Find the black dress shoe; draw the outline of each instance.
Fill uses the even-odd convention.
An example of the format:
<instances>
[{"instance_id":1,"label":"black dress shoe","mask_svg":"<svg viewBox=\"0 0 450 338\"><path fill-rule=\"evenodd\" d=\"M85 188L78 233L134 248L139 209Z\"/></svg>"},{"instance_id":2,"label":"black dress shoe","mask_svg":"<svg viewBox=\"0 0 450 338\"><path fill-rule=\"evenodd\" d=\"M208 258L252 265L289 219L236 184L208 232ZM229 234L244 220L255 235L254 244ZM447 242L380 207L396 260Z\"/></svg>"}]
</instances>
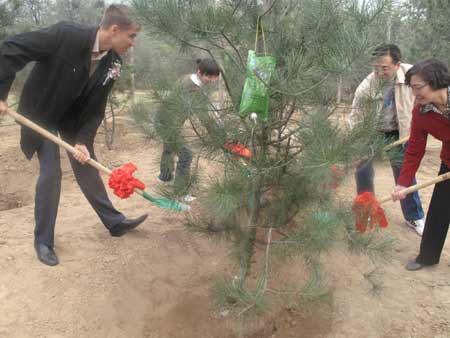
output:
<instances>
[{"instance_id":1,"label":"black dress shoe","mask_svg":"<svg viewBox=\"0 0 450 338\"><path fill-rule=\"evenodd\" d=\"M43 263L50 266L54 266L59 264L59 261L57 256L53 249L43 244L36 241L35 240L34 245L38 259Z\"/></svg>"},{"instance_id":2,"label":"black dress shoe","mask_svg":"<svg viewBox=\"0 0 450 338\"><path fill-rule=\"evenodd\" d=\"M135 228L143 222L145 221L149 214L145 214L135 219L126 219L113 227L110 231L111 236L118 237L122 236L123 235L129 231Z\"/></svg>"}]
</instances>

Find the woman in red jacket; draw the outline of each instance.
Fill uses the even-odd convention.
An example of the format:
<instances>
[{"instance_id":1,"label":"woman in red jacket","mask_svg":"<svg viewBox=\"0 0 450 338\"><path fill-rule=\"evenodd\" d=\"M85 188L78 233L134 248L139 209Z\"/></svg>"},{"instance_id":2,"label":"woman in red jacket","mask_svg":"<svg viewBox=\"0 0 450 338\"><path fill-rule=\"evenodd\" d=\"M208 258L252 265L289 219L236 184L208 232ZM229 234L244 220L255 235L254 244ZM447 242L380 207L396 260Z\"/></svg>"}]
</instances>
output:
<instances>
[{"instance_id":1,"label":"woman in red jacket","mask_svg":"<svg viewBox=\"0 0 450 338\"><path fill-rule=\"evenodd\" d=\"M415 174L425 153L428 133L443 143L440 155L441 161L439 175L450 171L450 74L446 65L435 59L427 59L414 65L406 74L406 82L411 88L416 98L416 104L412 113L411 132L400 176L397 181L397 185L392 193L392 199L397 200L405 198L402 190L411 185ZM427 213L424 232L422 237L419 255L405 266L407 270L413 271L439 263L442 250L450 223L450 180L446 180L435 185Z\"/></svg>"}]
</instances>

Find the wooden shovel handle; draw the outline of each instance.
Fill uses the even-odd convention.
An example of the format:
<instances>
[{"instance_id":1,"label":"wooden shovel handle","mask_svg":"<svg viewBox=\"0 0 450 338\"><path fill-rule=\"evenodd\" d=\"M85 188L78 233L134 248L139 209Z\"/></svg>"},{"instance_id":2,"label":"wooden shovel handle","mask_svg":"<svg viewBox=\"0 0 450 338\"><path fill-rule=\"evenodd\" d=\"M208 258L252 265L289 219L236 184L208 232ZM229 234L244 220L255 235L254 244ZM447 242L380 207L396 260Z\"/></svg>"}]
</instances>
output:
<instances>
[{"instance_id":1,"label":"wooden shovel handle","mask_svg":"<svg viewBox=\"0 0 450 338\"><path fill-rule=\"evenodd\" d=\"M51 133L25 117L12 110L8 109L6 112L18 122L23 125L27 126L36 132L60 146L72 154L76 153L78 151L71 145L64 141L59 137ZM106 167L96 161L90 158L86 163L103 172L110 175L112 171Z\"/></svg>"},{"instance_id":2,"label":"wooden shovel handle","mask_svg":"<svg viewBox=\"0 0 450 338\"><path fill-rule=\"evenodd\" d=\"M56 144L62 147L66 150L72 154L78 151L72 146L63 140L59 137L49 132L35 123L31 121L23 116L12 110L9 109L5 112L8 114L21 124L26 126L50 140ZM100 171L109 175L113 172L110 169L104 166L93 159L89 159L89 160L85 162ZM137 189L139 188L134 188L134 192L142 196L147 199L151 196L143 190ZM190 210L189 206L182 204L186 208L183 210Z\"/></svg>"},{"instance_id":3,"label":"wooden shovel handle","mask_svg":"<svg viewBox=\"0 0 450 338\"><path fill-rule=\"evenodd\" d=\"M383 149L385 151L389 150L399 145L401 145L405 143L409 140L409 135L400 139L385 146Z\"/></svg>"},{"instance_id":4,"label":"wooden shovel handle","mask_svg":"<svg viewBox=\"0 0 450 338\"><path fill-rule=\"evenodd\" d=\"M403 190L402 191L406 194L408 194L417 191L421 189L435 184L446 180L450 179L450 172L447 172L432 179L422 183L411 186ZM378 201L381 204L386 202L392 200L392 196L386 196Z\"/></svg>"}]
</instances>

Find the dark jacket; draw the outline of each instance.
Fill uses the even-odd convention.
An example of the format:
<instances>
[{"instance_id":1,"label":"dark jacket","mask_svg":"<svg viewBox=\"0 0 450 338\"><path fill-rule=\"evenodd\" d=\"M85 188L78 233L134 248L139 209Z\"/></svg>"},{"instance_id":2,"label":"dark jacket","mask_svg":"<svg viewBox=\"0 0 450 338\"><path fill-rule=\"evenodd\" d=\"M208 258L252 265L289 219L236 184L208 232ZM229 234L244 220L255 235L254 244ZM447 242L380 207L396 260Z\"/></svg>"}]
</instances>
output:
<instances>
[{"instance_id":1,"label":"dark jacket","mask_svg":"<svg viewBox=\"0 0 450 338\"><path fill-rule=\"evenodd\" d=\"M97 67L96 72L89 79L89 71L91 63L91 55L98 27L84 27L76 24L65 22L61 22L52 26L36 31L24 33L7 38L0 44L0 98L5 101L16 73L32 60L36 62L24 85L19 104L18 112L53 132L59 131L68 142L86 144L93 141L98 127L103 119L108 96L114 81L110 79L105 83L108 72L114 63L121 64L121 59L114 51L110 50ZM42 137L26 127L22 127L21 138L22 151L30 159L42 141Z\"/></svg>"}]
</instances>

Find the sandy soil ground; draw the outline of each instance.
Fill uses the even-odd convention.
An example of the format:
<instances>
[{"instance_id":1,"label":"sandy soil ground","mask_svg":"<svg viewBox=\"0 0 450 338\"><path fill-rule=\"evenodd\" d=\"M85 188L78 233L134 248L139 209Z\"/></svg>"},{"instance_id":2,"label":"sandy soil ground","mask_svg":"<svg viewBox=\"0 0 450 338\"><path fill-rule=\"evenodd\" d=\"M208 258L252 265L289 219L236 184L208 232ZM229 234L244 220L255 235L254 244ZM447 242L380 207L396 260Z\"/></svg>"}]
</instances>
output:
<instances>
[{"instance_id":1,"label":"sandy soil ground","mask_svg":"<svg viewBox=\"0 0 450 338\"><path fill-rule=\"evenodd\" d=\"M420 238L404 225L399 205L391 203L384 206L391 225L387 230L395 240L395 252L392 262L381 267L383 287L379 296L374 296L364 275L375 268L366 257L355 256L337 248L328 254L324 260L334 292L328 303L308 311L297 308L282 308L275 314L268 314L242 328L232 315L227 315L214 307L209 292L212 281L223 273L232 269L225 244L207 239L186 231L183 225L183 215L166 212L153 206L138 196L122 201L112 195L113 203L128 216L135 217L145 212L151 213L149 219L135 231L120 238L111 238L80 192L71 172L66 155L62 154L63 184L56 230L56 249L62 264L52 268L43 265L36 259L33 247L34 207L34 188L38 166L35 159L30 162L25 160L19 149L19 127L8 120L0 127L0 171L2 175L2 187L0 194L0 338L80 338L229 338L243 336L257 338L275 337L326 338L450 338L450 244L446 244L440 266L411 273L404 269L404 264L418 252ZM138 176L151 187L156 183L160 144L146 140L127 118L120 120L113 151L109 151L103 144L102 135L98 136L97 155L103 164L114 168L130 160L139 166ZM438 171L440 144L430 139L427 155L422 164L418 177L419 181L435 176ZM387 163L376 166L376 183L378 196L389 193L393 185L392 173ZM344 198L354 198L354 182L350 177L340 191ZM295 275L295 263L279 269L278 274ZM425 189L421 194L425 209L431 195L431 189ZM208 163L201 162L201 168L208 168Z\"/></svg>"}]
</instances>

